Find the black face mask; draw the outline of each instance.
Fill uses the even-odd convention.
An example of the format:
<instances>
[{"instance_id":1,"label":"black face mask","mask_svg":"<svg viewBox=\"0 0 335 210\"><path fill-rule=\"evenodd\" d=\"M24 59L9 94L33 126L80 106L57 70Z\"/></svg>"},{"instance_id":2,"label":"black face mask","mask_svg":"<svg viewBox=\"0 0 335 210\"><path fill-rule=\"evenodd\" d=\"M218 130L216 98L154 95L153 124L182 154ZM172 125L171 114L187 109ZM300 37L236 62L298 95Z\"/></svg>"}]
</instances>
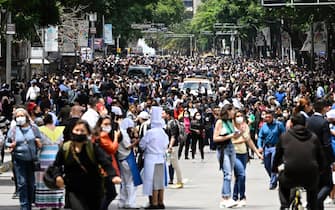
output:
<instances>
[{"instance_id":1,"label":"black face mask","mask_svg":"<svg viewBox=\"0 0 335 210\"><path fill-rule=\"evenodd\" d=\"M80 135L72 133L72 140L76 142L83 142L87 141L87 135L83 134L80 134Z\"/></svg>"},{"instance_id":2,"label":"black face mask","mask_svg":"<svg viewBox=\"0 0 335 210\"><path fill-rule=\"evenodd\" d=\"M42 117L43 115L43 113L41 112L37 113L35 113L35 116L38 117Z\"/></svg>"}]
</instances>

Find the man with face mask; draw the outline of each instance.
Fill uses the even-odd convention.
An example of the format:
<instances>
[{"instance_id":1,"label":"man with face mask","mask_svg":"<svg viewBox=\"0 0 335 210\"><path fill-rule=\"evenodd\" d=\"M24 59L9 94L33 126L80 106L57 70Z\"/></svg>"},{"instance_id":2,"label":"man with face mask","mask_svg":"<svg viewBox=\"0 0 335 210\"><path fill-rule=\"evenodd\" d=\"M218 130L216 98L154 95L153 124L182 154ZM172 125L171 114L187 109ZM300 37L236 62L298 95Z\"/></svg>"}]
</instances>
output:
<instances>
[{"instance_id":1,"label":"man with face mask","mask_svg":"<svg viewBox=\"0 0 335 210\"><path fill-rule=\"evenodd\" d=\"M32 86L30 87L29 88L26 95L26 101L36 101L38 97L40 94L40 89L37 85L37 81L35 80L32 81Z\"/></svg>"}]
</instances>

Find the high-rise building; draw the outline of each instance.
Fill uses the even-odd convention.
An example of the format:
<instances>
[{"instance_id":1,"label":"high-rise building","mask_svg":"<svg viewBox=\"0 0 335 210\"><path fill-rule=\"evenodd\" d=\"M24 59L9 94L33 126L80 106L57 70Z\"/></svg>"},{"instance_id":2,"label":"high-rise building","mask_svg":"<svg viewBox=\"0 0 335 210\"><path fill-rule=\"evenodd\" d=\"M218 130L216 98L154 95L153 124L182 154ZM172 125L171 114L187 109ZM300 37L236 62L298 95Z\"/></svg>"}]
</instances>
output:
<instances>
[{"instance_id":1,"label":"high-rise building","mask_svg":"<svg viewBox=\"0 0 335 210\"><path fill-rule=\"evenodd\" d=\"M197 7L201 4L201 0L183 0L184 5L186 9L186 12L191 14L189 15L191 16L194 17L192 16L196 13Z\"/></svg>"}]
</instances>

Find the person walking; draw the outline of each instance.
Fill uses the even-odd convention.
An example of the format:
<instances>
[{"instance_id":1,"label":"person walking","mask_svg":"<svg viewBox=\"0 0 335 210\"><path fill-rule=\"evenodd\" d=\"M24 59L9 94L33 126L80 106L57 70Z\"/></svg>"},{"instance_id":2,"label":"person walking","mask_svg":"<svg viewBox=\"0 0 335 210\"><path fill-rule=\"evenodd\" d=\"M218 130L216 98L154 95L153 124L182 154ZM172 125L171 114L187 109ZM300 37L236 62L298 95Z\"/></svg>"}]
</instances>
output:
<instances>
[{"instance_id":1,"label":"person walking","mask_svg":"<svg viewBox=\"0 0 335 210\"><path fill-rule=\"evenodd\" d=\"M291 203L290 194L293 187L303 187L307 192L307 209L314 210L318 209L317 204L318 187L320 179L320 172L325 169L325 159L321 143L315 134L305 127L306 120L303 114L299 113L291 117L292 128L280 137L276 147L276 151L273 163L272 170L275 174L279 172L279 197L281 205L280 209L282 210L289 209Z\"/></svg>"},{"instance_id":2,"label":"person walking","mask_svg":"<svg viewBox=\"0 0 335 210\"><path fill-rule=\"evenodd\" d=\"M262 126L259 132L258 137L257 145L260 153L263 153L264 159L264 166L270 178L270 184L269 189L272 190L276 189L277 185L277 174L272 172L273 159L275 154L275 146L277 143L281 134L285 133L285 128L283 124L280 122L274 119L274 111L269 109L265 111L265 116L264 120L265 122Z\"/></svg>"},{"instance_id":3,"label":"person walking","mask_svg":"<svg viewBox=\"0 0 335 210\"><path fill-rule=\"evenodd\" d=\"M324 210L324 201L329 194L332 188L333 183L332 182L332 173L331 166L335 159L332 147L331 140L331 135L328 121L323 117L327 111L327 103L323 100L319 100L314 103L313 107L315 112L311 117L307 119L307 128L314 132L322 146L322 149L325 155L326 160L326 166L325 170L320 173L317 200L318 198L318 210Z\"/></svg>"},{"instance_id":4,"label":"person walking","mask_svg":"<svg viewBox=\"0 0 335 210\"><path fill-rule=\"evenodd\" d=\"M56 156L56 159L53 165L60 169L57 173L56 182L57 187L61 188L65 187L66 193L66 203L65 205L73 210L96 210L100 209L103 196L103 180L101 172L101 167L111 183L117 184L121 183L121 178L117 176L110 159L100 147L92 143L92 140L88 138L91 134L89 124L83 120L78 120L74 125L70 140L62 145Z\"/></svg>"},{"instance_id":5,"label":"person walking","mask_svg":"<svg viewBox=\"0 0 335 210\"><path fill-rule=\"evenodd\" d=\"M213 139L217 146L217 155L220 167L219 169L223 171L223 184L221 190L221 195L222 199L219 206L221 208L231 208L239 204L230 197L232 196L231 189L231 184L232 174L234 167L235 160L236 156L233 144L232 143L232 138L237 138L240 134L237 132L235 132L232 122L234 115L234 108L232 104L227 104L222 107L219 119L216 122L213 137Z\"/></svg>"},{"instance_id":6,"label":"person walking","mask_svg":"<svg viewBox=\"0 0 335 210\"><path fill-rule=\"evenodd\" d=\"M6 142L6 146L10 148L12 154L16 180L17 181L20 204L20 210L31 210L33 201L35 181L34 170L33 164L37 157L37 151L41 146L41 135L38 129L35 125L31 123L29 114L26 110L22 108L17 108L14 113L14 119L16 123L16 126L13 126L8 132Z\"/></svg>"},{"instance_id":7,"label":"person walking","mask_svg":"<svg viewBox=\"0 0 335 210\"><path fill-rule=\"evenodd\" d=\"M198 146L201 156L201 160L203 163L204 159L204 145L205 128L203 124L202 117L200 112L196 112L192 121L191 122L191 128L190 128L192 135L192 142L191 146L192 150L192 157L193 161L195 159L196 149L197 144L198 142Z\"/></svg>"},{"instance_id":8,"label":"person walking","mask_svg":"<svg viewBox=\"0 0 335 210\"><path fill-rule=\"evenodd\" d=\"M95 130L95 136L94 142L100 146L112 160L112 165L118 177L119 175L120 177L120 170L118 165L117 154L120 139L121 135L120 130L113 130L112 127L112 121L110 117L109 116L105 116L105 117L100 118L97 123ZM105 194L102 203L101 210L107 210L110 203L114 200L117 195L116 189L114 183L110 182L108 178L105 178L104 181Z\"/></svg>"},{"instance_id":9,"label":"person walking","mask_svg":"<svg viewBox=\"0 0 335 210\"><path fill-rule=\"evenodd\" d=\"M237 207L242 207L246 206L245 183L246 185L246 166L248 159L248 151L247 146L253 150L260 160L264 158L258 151L256 147L251 138L249 126L246 122L246 117L242 111L236 111L233 119L233 123L235 130L241 134L236 138L232 138L232 142L236 153L236 157L234 167L235 182L234 186L233 195L233 200L238 201Z\"/></svg>"},{"instance_id":10,"label":"person walking","mask_svg":"<svg viewBox=\"0 0 335 210\"><path fill-rule=\"evenodd\" d=\"M188 110L184 110L183 115L184 116L180 119L182 123L179 124L183 126L185 126L184 127L186 138L182 140L184 141L180 141L180 143L178 151L178 158L179 160L182 154L183 149L185 146L185 150L184 152L185 156L185 160L187 160L189 159L188 154L189 156L189 148L191 140L191 129L190 131L191 126L190 113Z\"/></svg>"},{"instance_id":11,"label":"person walking","mask_svg":"<svg viewBox=\"0 0 335 210\"><path fill-rule=\"evenodd\" d=\"M165 209L164 200L164 189L167 185L168 176L165 158L165 154L169 144L169 138L163 128L162 109L161 107L152 106L151 123L151 129L147 131L143 138L141 140L139 144L140 148L144 151L144 169L143 190L143 194L147 196L152 196L151 203L146 209Z\"/></svg>"},{"instance_id":12,"label":"person walking","mask_svg":"<svg viewBox=\"0 0 335 210\"><path fill-rule=\"evenodd\" d=\"M168 152L170 155L171 164L174 170L176 171L177 181L175 188L183 188L182 175L179 163L178 156L178 150L179 132L178 123L173 117L173 110L168 109L164 109L162 113L162 117L166 122L166 127L165 131L169 137L169 143ZM173 169L172 172L170 167L170 181L174 181L171 178L173 175Z\"/></svg>"},{"instance_id":13,"label":"person walking","mask_svg":"<svg viewBox=\"0 0 335 210\"><path fill-rule=\"evenodd\" d=\"M134 121L128 118L121 120L120 129L122 136L122 140L119 144L118 151L118 157L121 176L122 181L121 186L120 193L119 208L138 208L136 205L136 187L142 184L142 182L138 168L136 162L134 153L133 148L138 144L139 140L138 136L133 135Z\"/></svg>"},{"instance_id":14,"label":"person walking","mask_svg":"<svg viewBox=\"0 0 335 210\"><path fill-rule=\"evenodd\" d=\"M43 179L44 174L49 165L51 165L55 159L60 145L63 141L63 134L64 126L55 126L52 119L51 115L47 114L44 118L44 126L39 127L41 134L41 139L42 147L40 153L39 158L41 165L41 171L35 172L35 181L36 185L35 194L35 206L43 210L50 208L54 210L58 210L64 206L64 190L61 189L57 190L52 190L45 186Z\"/></svg>"}]
</instances>

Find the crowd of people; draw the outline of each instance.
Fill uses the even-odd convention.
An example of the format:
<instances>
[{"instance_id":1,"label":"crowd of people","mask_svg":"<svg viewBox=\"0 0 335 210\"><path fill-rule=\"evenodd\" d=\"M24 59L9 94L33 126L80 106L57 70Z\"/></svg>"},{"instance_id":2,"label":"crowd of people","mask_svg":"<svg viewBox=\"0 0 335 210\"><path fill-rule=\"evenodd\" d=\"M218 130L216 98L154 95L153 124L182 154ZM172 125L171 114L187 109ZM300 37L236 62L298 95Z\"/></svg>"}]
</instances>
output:
<instances>
[{"instance_id":1,"label":"crowd of people","mask_svg":"<svg viewBox=\"0 0 335 210\"><path fill-rule=\"evenodd\" d=\"M265 169L270 179L269 190L276 189L279 183L281 209L288 209L290 204L290 189L297 186L305 187L308 192L308 208L322 210L324 201L329 194L334 199L335 190L332 194L331 165L334 161L335 133L334 127L335 113L335 89L334 72L312 71L278 60L231 59L218 57L197 58L177 57L132 57L120 58L112 56L105 59L97 59L93 62L79 64L70 72L47 75L34 75L31 81L14 81L12 85L2 84L0 92L1 105L0 126L0 140L2 144L2 162L4 158L4 151L7 147L12 155L16 192L20 200L21 210L30 210L33 204L40 209L59 209L65 207L75 210L89 210L106 209L118 194L114 184L120 184L120 196L118 207L123 208L138 208L136 201L136 187L143 184L143 192L148 198L149 204L146 209L164 209L164 189L169 184L178 189L184 186L180 159L205 162L204 146L217 152L219 167L223 174L220 208L242 207L246 205L245 185L246 181L246 162L251 158L263 159ZM210 79L213 93L209 94L206 89L195 94L180 89L182 82L186 77L205 77ZM149 77L135 77L126 74L129 65L147 65L154 69ZM43 177L51 165L55 168L55 186L52 190L44 184ZM300 174L310 174L311 179L298 182L296 176ZM309 154L311 166L302 158ZM37 159L41 166L36 170ZM299 161L306 163L302 169ZM288 138L295 139L287 143Z\"/></svg>"}]
</instances>

